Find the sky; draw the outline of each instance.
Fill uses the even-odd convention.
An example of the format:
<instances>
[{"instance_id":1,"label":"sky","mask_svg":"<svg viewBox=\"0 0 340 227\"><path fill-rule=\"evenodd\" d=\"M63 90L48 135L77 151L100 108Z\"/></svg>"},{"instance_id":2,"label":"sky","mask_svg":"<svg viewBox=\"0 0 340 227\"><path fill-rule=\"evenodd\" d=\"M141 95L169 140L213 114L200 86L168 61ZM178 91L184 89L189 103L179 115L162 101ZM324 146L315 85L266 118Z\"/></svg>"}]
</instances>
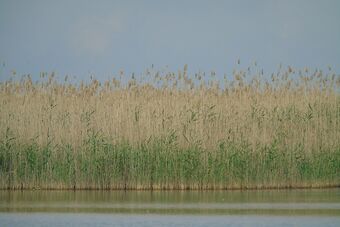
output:
<instances>
[{"instance_id":1,"label":"sky","mask_svg":"<svg viewBox=\"0 0 340 227\"><path fill-rule=\"evenodd\" d=\"M265 73L271 73L277 70L280 64L284 66L290 65L297 68L327 68L331 65L335 72L340 73L340 1L336 0L212 0L174 0L170 1L160 0L110 0L57 0L0 0L0 80L6 80L14 69L18 75L29 74L37 78L40 72L55 72L59 76L71 75L83 80L92 75L103 81L123 70L127 73L141 73L152 65L159 70L176 71L188 63L189 72L216 71L217 75L230 74L234 68L246 68L256 61L259 68L263 69ZM240 58L240 65L236 64Z\"/></svg>"}]
</instances>

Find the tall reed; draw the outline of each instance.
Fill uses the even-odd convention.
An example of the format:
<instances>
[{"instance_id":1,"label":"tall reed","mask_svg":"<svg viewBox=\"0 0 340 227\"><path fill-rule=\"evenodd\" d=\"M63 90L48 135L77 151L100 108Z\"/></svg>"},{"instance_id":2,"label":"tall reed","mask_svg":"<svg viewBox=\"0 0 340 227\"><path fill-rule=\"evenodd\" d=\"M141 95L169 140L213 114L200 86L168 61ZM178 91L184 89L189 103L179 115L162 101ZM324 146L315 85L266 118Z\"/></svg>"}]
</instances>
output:
<instances>
[{"instance_id":1,"label":"tall reed","mask_svg":"<svg viewBox=\"0 0 340 227\"><path fill-rule=\"evenodd\" d=\"M339 186L340 178L340 76L332 72L297 70L290 67L266 77L260 69L254 74L251 69L234 71L233 80L218 80L215 72L190 75L186 67L176 73L148 70L143 74L125 79L124 71L111 80L102 83L94 79L89 83L72 84L66 79L62 83L50 75L42 74L40 80L35 83L29 76L0 82L0 187L5 188L144 189L198 189Z\"/></svg>"}]
</instances>

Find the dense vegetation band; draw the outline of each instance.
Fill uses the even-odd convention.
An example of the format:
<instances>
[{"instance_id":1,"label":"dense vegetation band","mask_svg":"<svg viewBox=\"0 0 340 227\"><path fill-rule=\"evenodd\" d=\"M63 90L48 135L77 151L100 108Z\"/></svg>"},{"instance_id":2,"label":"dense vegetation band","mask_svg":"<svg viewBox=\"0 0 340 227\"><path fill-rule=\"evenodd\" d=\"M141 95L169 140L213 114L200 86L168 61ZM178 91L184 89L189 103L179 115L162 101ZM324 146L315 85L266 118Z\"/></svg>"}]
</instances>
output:
<instances>
[{"instance_id":1,"label":"dense vegetation band","mask_svg":"<svg viewBox=\"0 0 340 227\"><path fill-rule=\"evenodd\" d=\"M318 187L340 186L340 77L329 69L327 73L317 70L286 68L265 77L262 70L235 70L232 79L227 76L222 79L213 72L190 75L186 66L177 73L148 70L143 74L127 76L122 72L108 81L102 83L95 79L87 83L76 83L55 79L54 75L41 74L39 81L27 76L0 82L0 189L24 189L35 188L64 189L208 189Z\"/></svg>"}]
</instances>

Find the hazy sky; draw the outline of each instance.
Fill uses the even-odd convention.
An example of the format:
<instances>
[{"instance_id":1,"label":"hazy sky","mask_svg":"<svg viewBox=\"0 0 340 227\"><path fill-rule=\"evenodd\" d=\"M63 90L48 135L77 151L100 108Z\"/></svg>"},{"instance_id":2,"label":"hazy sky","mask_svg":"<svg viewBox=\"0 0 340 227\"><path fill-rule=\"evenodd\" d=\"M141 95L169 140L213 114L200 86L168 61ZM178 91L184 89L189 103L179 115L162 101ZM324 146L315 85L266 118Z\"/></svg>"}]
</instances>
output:
<instances>
[{"instance_id":1,"label":"hazy sky","mask_svg":"<svg viewBox=\"0 0 340 227\"><path fill-rule=\"evenodd\" d=\"M234 67L245 68L257 61L259 67L264 69L265 73L270 73L277 69L280 63L297 67L325 68L330 64L338 74L340 67L340 0L238 0L232 1L204 0L133 1L77 0L29 0L0 0L0 77L5 78L13 68L20 74L30 73L36 76L42 71L55 71L60 75L71 74L83 79L93 73L100 79L105 79L122 69L128 72L140 73L153 64L161 70L166 66L174 72L188 63L190 72L216 70L219 74L231 72ZM236 64L238 58L241 58L241 66Z\"/></svg>"}]
</instances>

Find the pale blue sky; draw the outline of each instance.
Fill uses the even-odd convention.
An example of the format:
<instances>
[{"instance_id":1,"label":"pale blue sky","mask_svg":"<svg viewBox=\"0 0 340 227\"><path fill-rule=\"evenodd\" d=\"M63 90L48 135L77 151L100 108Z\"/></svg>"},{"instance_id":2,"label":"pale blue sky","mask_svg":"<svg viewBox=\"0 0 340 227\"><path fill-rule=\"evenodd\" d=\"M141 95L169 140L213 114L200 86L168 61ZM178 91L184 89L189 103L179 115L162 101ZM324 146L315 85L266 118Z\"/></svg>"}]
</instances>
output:
<instances>
[{"instance_id":1,"label":"pale blue sky","mask_svg":"<svg viewBox=\"0 0 340 227\"><path fill-rule=\"evenodd\" d=\"M114 1L96 0L90 1L52 0L0 0L0 63L0 77L5 79L14 68L20 75L29 73L37 77L41 71L56 71L58 75L63 76L67 74L74 75L78 78L88 78L92 72L100 79L105 79L123 69L127 72L141 73L153 63L158 70L168 66L169 70L176 71L188 63L190 72L215 70L219 75L228 74L236 67L245 68L257 61L259 67L264 69L265 73L270 73L277 69L280 63L296 67L325 68L330 64L336 73L340 72L340 0L237 0L233 1L203 0ZM238 58L241 58L241 66L236 64Z\"/></svg>"}]
</instances>

